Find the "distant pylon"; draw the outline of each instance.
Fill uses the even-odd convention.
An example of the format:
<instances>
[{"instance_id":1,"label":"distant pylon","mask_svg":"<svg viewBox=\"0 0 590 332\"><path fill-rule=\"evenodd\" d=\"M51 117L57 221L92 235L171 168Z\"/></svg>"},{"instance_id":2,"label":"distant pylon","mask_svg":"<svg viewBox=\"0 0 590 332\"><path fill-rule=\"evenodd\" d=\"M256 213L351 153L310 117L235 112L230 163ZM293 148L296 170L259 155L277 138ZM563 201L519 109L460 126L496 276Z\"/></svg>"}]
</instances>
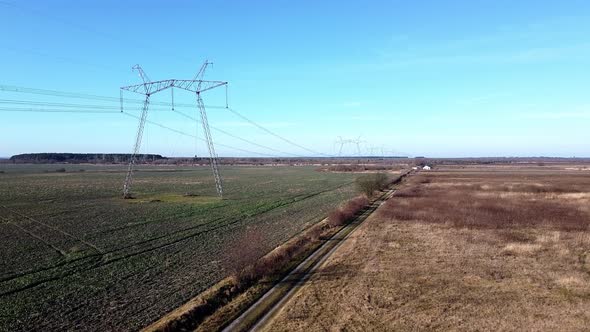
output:
<instances>
[{"instance_id":1,"label":"distant pylon","mask_svg":"<svg viewBox=\"0 0 590 332\"><path fill-rule=\"evenodd\" d=\"M360 156L361 155L360 148L360 143L363 142L360 138L362 137L360 136L355 140L353 140L353 144L354 142L357 148L357 156Z\"/></svg>"},{"instance_id":2,"label":"distant pylon","mask_svg":"<svg viewBox=\"0 0 590 332\"><path fill-rule=\"evenodd\" d=\"M208 81L202 80L207 66L213 63L205 61L198 72L192 80L187 80L171 79L156 81L150 81L147 75L139 65L133 66L133 70L137 70L143 82L144 83L135 85L121 87L121 111L123 111L123 90L141 94L145 96L142 112L139 121L135 143L132 152L125 180L123 192L124 198L131 198L131 187L133 179L134 168L141 144L145 123L147 118L150 96L163 90L176 88L189 91L195 93L203 127L210 157L210 163L215 181L217 193L221 198L223 195L223 185L218 166L218 158L213 143L208 124L205 107L201 97L201 93L221 86L227 86L228 83L223 81ZM171 95L173 99L173 93Z\"/></svg>"},{"instance_id":3,"label":"distant pylon","mask_svg":"<svg viewBox=\"0 0 590 332\"><path fill-rule=\"evenodd\" d=\"M338 156L342 156L342 151L344 146L348 145L352 145L354 150L354 147L356 147L357 156L361 156L361 151L360 147L361 143L366 143L366 141L362 140L361 141L361 136L359 136L355 139L344 139L340 136L338 136L338 138L335 142L334 144L339 146Z\"/></svg>"},{"instance_id":4,"label":"distant pylon","mask_svg":"<svg viewBox=\"0 0 590 332\"><path fill-rule=\"evenodd\" d=\"M343 147L346 142L347 141L343 140L341 136L338 136L338 138L335 142L334 144L336 145L339 144L338 156L341 156Z\"/></svg>"}]
</instances>

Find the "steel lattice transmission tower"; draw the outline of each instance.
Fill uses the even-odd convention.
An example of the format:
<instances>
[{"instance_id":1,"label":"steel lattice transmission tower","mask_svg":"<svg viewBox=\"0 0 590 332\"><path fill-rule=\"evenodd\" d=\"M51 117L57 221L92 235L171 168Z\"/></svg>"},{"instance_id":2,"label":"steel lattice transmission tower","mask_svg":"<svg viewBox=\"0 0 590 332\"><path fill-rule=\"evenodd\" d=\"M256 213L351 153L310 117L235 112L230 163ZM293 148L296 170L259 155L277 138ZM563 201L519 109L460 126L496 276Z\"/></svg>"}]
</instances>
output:
<instances>
[{"instance_id":1,"label":"steel lattice transmission tower","mask_svg":"<svg viewBox=\"0 0 590 332\"><path fill-rule=\"evenodd\" d=\"M171 79L156 81L151 81L139 65L132 66L132 69L138 72L143 82L142 84L121 87L121 111L123 108L123 91L128 91L144 95L145 97L141 114L139 121L135 142L128 167L124 185L123 194L124 198L131 198L131 188L133 180L133 176L136 159L140 149L144 128L148 112L150 96L154 94L168 89L172 89L176 88L195 93L197 106L199 110L201 120L210 157L210 163L215 181L217 193L221 198L223 195L223 186L222 179L219 172L218 159L213 143L208 123L205 107L201 95L204 92L222 86L227 86L228 83L223 81L208 81L202 79L207 68L212 63L205 61L198 72L192 80Z\"/></svg>"},{"instance_id":2,"label":"steel lattice transmission tower","mask_svg":"<svg viewBox=\"0 0 590 332\"><path fill-rule=\"evenodd\" d=\"M360 146L361 143L366 143L366 141L362 140L361 141L361 136L359 136L355 139L344 139L340 136L337 137L339 138L335 141L335 145L340 144L339 149L338 156L342 156L342 151L344 146L351 145L356 146L357 153L357 157L361 155Z\"/></svg>"}]
</instances>

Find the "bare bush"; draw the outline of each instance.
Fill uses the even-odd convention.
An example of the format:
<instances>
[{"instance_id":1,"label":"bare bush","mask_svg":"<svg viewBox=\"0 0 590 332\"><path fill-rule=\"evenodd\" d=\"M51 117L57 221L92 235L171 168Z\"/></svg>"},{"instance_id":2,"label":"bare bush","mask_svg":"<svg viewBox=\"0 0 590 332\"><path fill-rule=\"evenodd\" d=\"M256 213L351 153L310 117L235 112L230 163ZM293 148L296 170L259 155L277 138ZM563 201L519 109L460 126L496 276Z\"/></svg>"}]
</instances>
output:
<instances>
[{"instance_id":1,"label":"bare bush","mask_svg":"<svg viewBox=\"0 0 590 332\"><path fill-rule=\"evenodd\" d=\"M351 217L353 216L359 211L365 207L369 204L369 201L367 197L363 196L359 196L350 200L344 205L343 209L342 209L345 214L346 215Z\"/></svg>"},{"instance_id":2,"label":"bare bush","mask_svg":"<svg viewBox=\"0 0 590 332\"><path fill-rule=\"evenodd\" d=\"M250 267L245 269L249 272L251 271L251 280L260 279L274 275L278 272L291 261L302 253L310 242L312 237L306 236L302 236L295 241L290 243L275 250L270 254L258 260Z\"/></svg>"},{"instance_id":3,"label":"bare bush","mask_svg":"<svg viewBox=\"0 0 590 332\"><path fill-rule=\"evenodd\" d=\"M308 236L311 241L316 241L320 239L323 232L323 228L316 225L317 226L312 227L307 233Z\"/></svg>"},{"instance_id":4,"label":"bare bush","mask_svg":"<svg viewBox=\"0 0 590 332\"><path fill-rule=\"evenodd\" d=\"M292 260L301 254L307 248L310 243L318 240L325 229L321 226L316 225L311 228L300 237L274 250L270 254L265 255L268 249L264 244L266 241L263 232L257 229L250 229L246 231L230 244L228 245L223 262L224 268L235 281L238 288L246 287L254 282L263 278L272 276L277 273Z\"/></svg>"},{"instance_id":5,"label":"bare bush","mask_svg":"<svg viewBox=\"0 0 590 332\"><path fill-rule=\"evenodd\" d=\"M346 221L347 220L346 216L342 210L338 208L329 213L327 221L329 226L332 227L337 227L343 225Z\"/></svg>"},{"instance_id":6,"label":"bare bush","mask_svg":"<svg viewBox=\"0 0 590 332\"><path fill-rule=\"evenodd\" d=\"M244 232L235 240L226 246L226 250L223 261L223 267L231 276L235 278L238 284L248 283L257 277L254 265L260 257L264 255L265 251L264 243L266 243L262 232L256 229L249 229Z\"/></svg>"},{"instance_id":7,"label":"bare bush","mask_svg":"<svg viewBox=\"0 0 590 332\"><path fill-rule=\"evenodd\" d=\"M340 226L353 219L359 211L366 207L369 203L369 200L365 196L360 196L347 201L343 206L332 211L328 216L328 225L331 227L336 227Z\"/></svg>"},{"instance_id":8,"label":"bare bush","mask_svg":"<svg viewBox=\"0 0 590 332\"><path fill-rule=\"evenodd\" d=\"M368 174L358 177L355 182L358 190L367 197L371 197L374 193L376 191L383 189L388 183L388 178L386 174L382 173L378 173L374 174Z\"/></svg>"}]
</instances>

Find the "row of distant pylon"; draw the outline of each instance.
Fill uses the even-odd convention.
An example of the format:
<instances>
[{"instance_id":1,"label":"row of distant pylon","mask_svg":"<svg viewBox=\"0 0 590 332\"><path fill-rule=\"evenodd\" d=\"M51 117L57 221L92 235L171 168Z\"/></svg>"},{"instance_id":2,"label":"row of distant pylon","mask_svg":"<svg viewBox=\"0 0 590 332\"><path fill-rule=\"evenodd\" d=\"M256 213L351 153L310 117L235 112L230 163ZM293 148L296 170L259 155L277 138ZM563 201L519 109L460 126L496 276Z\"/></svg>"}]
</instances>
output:
<instances>
[{"instance_id":1,"label":"row of distant pylon","mask_svg":"<svg viewBox=\"0 0 590 332\"><path fill-rule=\"evenodd\" d=\"M338 136L334 143L334 149L338 151L338 156L342 156L344 151L347 155L364 156L410 156L402 152L393 150L384 145L380 145L378 146L370 144L359 136L355 138L343 138L342 136Z\"/></svg>"}]
</instances>

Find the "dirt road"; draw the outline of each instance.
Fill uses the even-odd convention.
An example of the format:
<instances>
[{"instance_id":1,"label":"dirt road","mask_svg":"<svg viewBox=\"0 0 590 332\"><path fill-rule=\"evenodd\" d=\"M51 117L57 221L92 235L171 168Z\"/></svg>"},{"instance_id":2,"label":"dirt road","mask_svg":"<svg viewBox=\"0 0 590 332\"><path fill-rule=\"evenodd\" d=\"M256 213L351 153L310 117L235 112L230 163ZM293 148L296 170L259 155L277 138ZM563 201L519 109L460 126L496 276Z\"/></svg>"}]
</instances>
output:
<instances>
[{"instance_id":1,"label":"dirt road","mask_svg":"<svg viewBox=\"0 0 590 332\"><path fill-rule=\"evenodd\" d=\"M392 189L386 192L376 200L359 216L352 222L343 228L292 271L282 280L261 297L258 301L228 326L224 330L224 332L235 331L245 331L250 330L254 331L263 329L272 318L282 307L305 283L337 248L347 239L350 234L380 206L390 198L396 191Z\"/></svg>"}]
</instances>

